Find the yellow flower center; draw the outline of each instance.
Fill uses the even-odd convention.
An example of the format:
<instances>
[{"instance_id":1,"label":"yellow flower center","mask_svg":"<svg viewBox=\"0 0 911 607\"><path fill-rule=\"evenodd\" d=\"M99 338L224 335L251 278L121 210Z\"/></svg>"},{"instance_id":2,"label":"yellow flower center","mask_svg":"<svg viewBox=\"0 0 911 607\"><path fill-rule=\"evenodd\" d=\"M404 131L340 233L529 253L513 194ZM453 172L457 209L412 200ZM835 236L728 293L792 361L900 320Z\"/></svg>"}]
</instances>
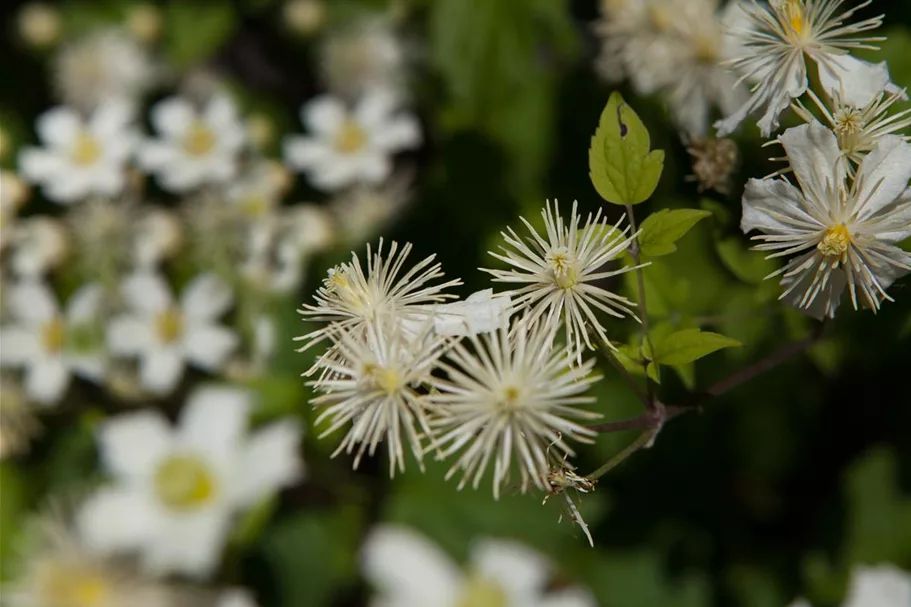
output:
<instances>
[{"instance_id":1,"label":"yellow flower center","mask_svg":"<svg viewBox=\"0 0 911 607\"><path fill-rule=\"evenodd\" d=\"M806 17L806 10L803 0L780 0L776 7L785 24L789 26L798 38L803 38L808 31L808 23Z\"/></svg>"},{"instance_id":2,"label":"yellow flower center","mask_svg":"<svg viewBox=\"0 0 911 607\"><path fill-rule=\"evenodd\" d=\"M365 369L369 375L371 385L377 389L388 395L393 395L400 391L404 385L403 376L395 369L376 366L372 365L368 365Z\"/></svg>"},{"instance_id":3,"label":"yellow flower center","mask_svg":"<svg viewBox=\"0 0 911 607\"><path fill-rule=\"evenodd\" d=\"M549 252L545 258L550 268L555 284L563 289L569 289L575 286L578 282L578 271L576 259L566 247L560 247Z\"/></svg>"},{"instance_id":4,"label":"yellow flower center","mask_svg":"<svg viewBox=\"0 0 911 607\"><path fill-rule=\"evenodd\" d=\"M717 38L704 34L700 34L693 37L693 47L696 59L701 63L710 64L714 64L718 63L720 55L719 44Z\"/></svg>"},{"instance_id":5,"label":"yellow flower center","mask_svg":"<svg viewBox=\"0 0 911 607\"><path fill-rule=\"evenodd\" d=\"M217 139L215 133L204 123L200 121L196 121L191 124L186 133L183 140L183 146L186 152L193 156L204 156L210 153L215 146Z\"/></svg>"},{"instance_id":6,"label":"yellow flower center","mask_svg":"<svg viewBox=\"0 0 911 607\"><path fill-rule=\"evenodd\" d=\"M110 583L97 572L88 570L85 566L73 563L52 565L44 574L39 583L41 588L39 605L75 607L101 607L109 602L112 591Z\"/></svg>"},{"instance_id":7,"label":"yellow flower center","mask_svg":"<svg viewBox=\"0 0 911 607\"><path fill-rule=\"evenodd\" d=\"M480 576L474 574L466 583L454 607L508 607L509 603L509 598L502 586L495 582Z\"/></svg>"},{"instance_id":8,"label":"yellow flower center","mask_svg":"<svg viewBox=\"0 0 911 607\"><path fill-rule=\"evenodd\" d=\"M184 330L184 319L179 309L173 308L170 308L158 314L155 320L155 330L160 340L165 343L172 343L179 339L182 335Z\"/></svg>"},{"instance_id":9,"label":"yellow flower center","mask_svg":"<svg viewBox=\"0 0 911 607\"><path fill-rule=\"evenodd\" d=\"M818 250L823 256L832 257L842 257L846 254L848 247L851 242L851 237L845 225L841 224L827 230L817 246Z\"/></svg>"},{"instance_id":10,"label":"yellow flower center","mask_svg":"<svg viewBox=\"0 0 911 607\"><path fill-rule=\"evenodd\" d=\"M834 129L839 145L840 149L847 152L854 151L860 143L860 136L865 128L863 117L860 111L854 108L846 107L835 112L833 116Z\"/></svg>"},{"instance_id":11,"label":"yellow flower center","mask_svg":"<svg viewBox=\"0 0 911 607\"><path fill-rule=\"evenodd\" d=\"M508 410L512 410L517 407L522 395L520 387L512 385L508 385L503 388L499 398L498 405L499 403L501 409Z\"/></svg>"},{"instance_id":12,"label":"yellow flower center","mask_svg":"<svg viewBox=\"0 0 911 607\"><path fill-rule=\"evenodd\" d=\"M46 352L57 353L62 350L66 341L66 325L60 317L55 317L44 325L41 330L42 343Z\"/></svg>"},{"instance_id":13,"label":"yellow flower center","mask_svg":"<svg viewBox=\"0 0 911 607\"><path fill-rule=\"evenodd\" d=\"M154 485L156 493L161 502L173 510L183 511L195 509L209 503L214 497L216 489L216 481L212 472L206 463L199 458L191 455L175 455L164 460L157 468L154 478Z\"/></svg>"},{"instance_id":14,"label":"yellow flower center","mask_svg":"<svg viewBox=\"0 0 911 607\"><path fill-rule=\"evenodd\" d=\"M77 136L76 140L71 149L70 156L73 163L82 166L89 166L94 164L102 157L102 149L98 141L87 132L82 132Z\"/></svg>"},{"instance_id":15,"label":"yellow flower center","mask_svg":"<svg viewBox=\"0 0 911 607\"><path fill-rule=\"evenodd\" d=\"M346 119L336 133L334 141L335 148L342 154L354 154L363 148L367 142L367 135L363 129L353 121Z\"/></svg>"},{"instance_id":16,"label":"yellow flower center","mask_svg":"<svg viewBox=\"0 0 911 607\"><path fill-rule=\"evenodd\" d=\"M649 6L648 11L648 17L653 27L660 32L665 32L670 30L672 26L672 18L670 13L667 9L656 6Z\"/></svg>"},{"instance_id":17,"label":"yellow flower center","mask_svg":"<svg viewBox=\"0 0 911 607\"><path fill-rule=\"evenodd\" d=\"M251 217L262 217L267 213L271 205L266 197L261 195L252 195L242 200L240 204L241 213Z\"/></svg>"},{"instance_id":18,"label":"yellow flower center","mask_svg":"<svg viewBox=\"0 0 911 607\"><path fill-rule=\"evenodd\" d=\"M347 305L356 310L362 311L368 307L370 299L369 295L363 291L363 288L355 289L351 282L348 274L349 269L343 265L329 270L327 278L323 280L324 287L328 293L336 294L342 302Z\"/></svg>"}]
</instances>

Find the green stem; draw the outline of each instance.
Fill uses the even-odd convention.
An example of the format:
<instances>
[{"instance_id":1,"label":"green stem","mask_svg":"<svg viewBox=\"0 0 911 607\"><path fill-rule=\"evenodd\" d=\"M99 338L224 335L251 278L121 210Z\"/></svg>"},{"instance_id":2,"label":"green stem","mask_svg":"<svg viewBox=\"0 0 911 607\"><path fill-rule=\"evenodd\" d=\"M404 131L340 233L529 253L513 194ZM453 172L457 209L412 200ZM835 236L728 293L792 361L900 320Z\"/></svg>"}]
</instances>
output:
<instances>
[{"instance_id":1,"label":"green stem","mask_svg":"<svg viewBox=\"0 0 911 607\"><path fill-rule=\"evenodd\" d=\"M648 446L660 430L660 426L647 429L632 443L595 471L585 477L589 480L595 481L617 466L643 447Z\"/></svg>"}]
</instances>

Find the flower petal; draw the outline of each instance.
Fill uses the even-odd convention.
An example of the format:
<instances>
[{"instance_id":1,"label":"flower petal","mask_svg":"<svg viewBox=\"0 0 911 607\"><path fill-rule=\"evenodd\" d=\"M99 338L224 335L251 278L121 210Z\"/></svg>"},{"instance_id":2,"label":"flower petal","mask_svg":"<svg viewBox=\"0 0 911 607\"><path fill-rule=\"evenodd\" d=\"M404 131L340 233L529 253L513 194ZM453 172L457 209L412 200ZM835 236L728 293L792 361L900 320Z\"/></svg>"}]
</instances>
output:
<instances>
[{"instance_id":1,"label":"flower petal","mask_svg":"<svg viewBox=\"0 0 911 607\"><path fill-rule=\"evenodd\" d=\"M284 420L257 431L246 443L243 448L236 477L236 485L233 489L233 501L241 507L253 505L259 500L283 487L287 486L299 479L303 472L303 466L298 454L302 431L299 423L291 420Z\"/></svg>"},{"instance_id":2,"label":"flower petal","mask_svg":"<svg viewBox=\"0 0 911 607\"><path fill-rule=\"evenodd\" d=\"M741 229L745 234L755 229L765 233L780 234L796 234L815 231L823 227L802 208L803 198L796 188L783 179L749 179L742 198L742 212Z\"/></svg>"},{"instance_id":3,"label":"flower petal","mask_svg":"<svg viewBox=\"0 0 911 607\"><path fill-rule=\"evenodd\" d=\"M825 213L828 209L828 202L846 178L846 171L835 133L816 121L787 130L778 137L786 152L788 159L808 201Z\"/></svg>"},{"instance_id":4,"label":"flower petal","mask_svg":"<svg viewBox=\"0 0 911 607\"><path fill-rule=\"evenodd\" d=\"M501 585L513 597L521 597L536 593L545 586L549 575L547 562L541 555L522 545L511 542L492 540L483 540L474 547L471 559L478 572Z\"/></svg>"},{"instance_id":5,"label":"flower petal","mask_svg":"<svg viewBox=\"0 0 911 607\"><path fill-rule=\"evenodd\" d=\"M177 517L169 517L159 529L159 533L147 546L143 553L143 568L153 576L162 576L172 573L180 573L196 579L208 578L219 564L227 533L230 529L230 513L220 509L209 509L194 514Z\"/></svg>"},{"instance_id":6,"label":"flower petal","mask_svg":"<svg viewBox=\"0 0 911 607\"><path fill-rule=\"evenodd\" d=\"M171 97L155 105L151 111L150 120L157 132L171 139L179 139L184 135L191 124L197 117L193 107L187 100L177 97Z\"/></svg>"},{"instance_id":7,"label":"flower petal","mask_svg":"<svg viewBox=\"0 0 911 607\"><path fill-rule=\"evenodd\" d=\"M67 320L73 323L80 324L88 323L98 320L98 315L101 309L103 293L103 289L99 283L93 282L83 286L71 296L67 303L67 310L66 312Z\"/></svg>"},{"instance_id":8,"label":"flower petal","mask_svg":"<svg viewBox=\"0 0 911 607\"><path fill-rule=\"evenodd\" d=\"M882 91L890 81L886 62L874 64L856 58L848 54L836 55L827 53L824 61L818 61L820 82L830 96L839 96L845 104L858 108L862 108L866 106Z\"/></svg>"},{"instance_id":9,"label":"flower petal","mask_svg":"<svg viewBox=\"0 0 911 607\"><path fill-rule=\"evenodd\" d=\"M41 115L36 122L36 130L41 141L46 145L53 148L67 148L78 136L84 127L83 121L74 109L64 106L58 106Z\"/></svg>"},{"instance_id":10,"label":"flower petal","mask_svg":"<svg viewBox=\"0 0 911 607\"><path fill-rule=\"evenodd\" d=\"M302 120L308 131L326 137L331 137L341 125L347 116L347 110L339 100L329 95L323 95L313 99L303 106L301 114Z\"/></svg>"},{"instance_id":11,"label":"flower petal","mask_svg":"<svg viewBox=\"0 0 911 607\"><path fill-rule=\"evenodd\" d=\"M241 448L241 442L247 428L251 404L251 396L248 391L224 385L198 388L191 394L181 415L180 428L181 441L187 445L204 452L216 462L233 464L235 455Z\"/></svg>"},{"instance_id":12,"label":"flower petal","mask_svg":"<svg viewBox=\"0 0 911 607\"><path fill-rule=\"evenodd\" d=\"M184 367L184 359L182 353L175 347L154 349L146 352L139 365L140 379L141 385L154 394L163 395L173 392L183 375Z\"/></svg>"},{"instance_id":13,"label":"flower petal","mask_svg":"<svg viewBox=\"0 0 911 607\"><path fill-rule=\"evenodd\" d=\"M31 326L40 325L54 318L57 314L59 309L55 295L45 283L38 281L25 281L8 288L6 301L7 311L16 319Z\"/></svg>"},{"instance_id":14,"label":"flower petal","mask_svg":"<svg viewBox=\"0 0 911 607\"><path fill-rule=\"evenodd\" d=\"M210 324L203 324L189 327L185 336L183 345L187 360L200 369L210 372L214 372L220 369L228 357L238 346L240 341L238 336L228 328Z\"/></svg>"},{"instance_id":15,"label":"flower petal","mask_svg":"<svg viewBox=\"0 0 911 607\"><path fill-rule=\"evenodd\" d=\"M205 273L199 275L185 287L181 295L181 307L188 319L215 319L227 312L233 301L233 294L229 284L213 273Z\"/></svg>"},{"instance_id":16,"label":"flower petal","mask_svg":"<svg viewBox=\"0 0 911 607\"><path fill-rule=\"evenodd\" d=\"M860 184L858 195L858 212L857 219L861 221L871 217L903 196L911 178L911 145L897 135L886 135L879 138L875 147L864 159L858 172Z\"/></svg>"},{"instance_id":17,"label":"flower petal","mask_svg":"<svg viewBox=\"0 0 911 607\"><path fill-rule=\"evenodd\" d=\"M151 411L140 411L120 415L109 419L102 423L96 434L102 462L110 473L126 480L149 480L158 464L174 446L173 432L169 423L160 413Z\"/></svg>"},{"instance_id":18,"label":"flower petal","mask_svg":"<svg viewBox=\"0 0 911 607\"><path fill-rule=\"evenodd\" d=\"M330 157L334 155L330 146L323 141L312 137L296 136L289 136L284 143L284 156L285 160L289 165L298 170L302 170L307 169L314 165L327 161Z\"/></svg>"},{"instance_id":19,"label":"flower petal","mask_svg":"<svg viewBox=\"0 0 911 607\"><path fill-rule=\"evenodd\" d=\"M148 272L138 272L129 276L123 281L122 292L124 299L129 307L137 311L150 315L163 311L172 305L173 299L169 285L159 274Z\"/></svg>"},{"instance_id":20,"label":"flower petal","mask_svg":"<svg viewBox=\"0 0 911 607\"><path fill-rule=\"evenodd\" d=\"M33 363L28 369L25 376L25 390L29 397L39 404L46 405L56 404L63 396L69 386L71 376L70 371L62 358L56 356L43 358Z\"/></svg>"},{"instance_id":21,"label":"flower petal","mask_svg":"<svg viewBox=\"0 0 911 607\"><path fill-rule=\"evenodd\" d=\"M13 325L0 327L0 367L13 367L28 364L37 359L43 352L40 336L37 332Z\"/></svg>"},{"instance_id":22,"label":"flower petal","mask_svg":"<svg viewBox=\"0 0 911 607\"><path fill-rule=\"evenodd\" d=\"M139 490L131 488L111 488L98 490L85 501L77 515L76 523L81 537L92 549L103 554L118 553L127 550L139 549L154 539L159 532L160 520L156 509L146 494Z\"/></svg>"},{"instance_id":23,"label":"flower petal","mask_svg":"<svg viewBox=\"0 0 911 607\"><path fill-rule=\"evenodd\" d=\"M121 316L113 318L108 325L106 340L108 348L113 355L124 356L132 356L140 354L155 346L157 342L151 325L147 320L133 316Z\"/></svg>"}]
</instances>

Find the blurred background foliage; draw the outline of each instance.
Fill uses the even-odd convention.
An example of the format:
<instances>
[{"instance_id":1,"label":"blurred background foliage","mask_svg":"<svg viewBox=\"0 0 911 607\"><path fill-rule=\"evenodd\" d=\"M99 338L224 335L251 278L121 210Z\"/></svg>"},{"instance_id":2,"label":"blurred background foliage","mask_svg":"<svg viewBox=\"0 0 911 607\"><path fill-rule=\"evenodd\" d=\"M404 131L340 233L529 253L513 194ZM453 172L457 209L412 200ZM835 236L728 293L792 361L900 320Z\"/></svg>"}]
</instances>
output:
<instances>
[{"instance_id":1,"label":"blurred background foliage","mask_svg":"<svg viewBox=\"0 0 911 607\"><path fill-rule=\"evenodd\" d=\"M911 402L906 381L911 365L911 282L907 277L891 289L897 301L878 313L842 311L823 343L756 380L667 425L655 443L603 478L582 506L597 544L593 550L569 523L558 524L559 506L530 496L506 495L496 503L487 491L456 490L436 463L389 481L384 461L367 461L355 472L344 459L329 460L333 439L306 438L307 481L247 516L234 532L223 581L252 586L265 607L353 606L364 604L366 591L358 576L358 545L366 530L377 521L404 522L424 532L457 558L465 558L472 538L487 536L518 538L552 557L566 580L588 584L604 607L782 606L801 593L820 604L839 604L853 563L889 562L911 570ZM366 10L394 12L415 65L409 77L427 142L414 157L415 201L385 236L414 243L417 257L437 253L448 275L463 277L465 294L488 286L477 267L491 264L486 251L496 246L499 231L523 214L534 222L546 197L593 210L601 203L588 178L587 149L610 89L592 71L598 42L590 26L599 14L596 0L440 0L384 1L326 0L328 29ZM660 189L637 213L677 207L702 208L712 213L682 240L675 255L656 259L645 275L654 326L709 328L741 340L745 347L716 354L680 374L662 377L662 401L682 402L689 386L698 390L790 340L808 335L810 321L777 305L778 285L760 280L775 266L750 251L739 229L741 183L775 170L753 126L738 140L743 157L731 196L700 194L689 180L690 158L659 102L620 89L650 129L653 146L668 152ZM207 64L230 78L244 110L265 113L282 133L298 129L299 105L319 91L313 51L321 33L301 37L288 29L278 0L163 2L165 55L179 68ZM100 402L83 412L62 411L47 420L48 429L28 457L0 464L0 561L7 572L21 521L49 496L78 490L97 474L92 430L106 405ZM43 55L16 42L15 21L20 2L3 2L4 34L0 42L0 117L15 146L32 141L34 118L53 103ZM318 260L297 302L285 302L281 355L268 376L255 382L264 403L262 418L293 415L309 418L307 391L298 376L312 359L292 351L291 337L303 331L294 306L309 299L324 270L347 256L341 249ZM886 40L878 60L887 59L895 82L911 87L911 15L906 0L878 0L865 10L886 13ZM132 3L126 0L59 2L67 29L90 29L100 22L121 19ZM609 421L638 415L640 405L606 364L605 378L595 389L598 409ZM577 462L584 473L594 469L634 438L634 433L603 435ZM320 200L299 179L290 200Z\"/></svg>"}]
</instances>

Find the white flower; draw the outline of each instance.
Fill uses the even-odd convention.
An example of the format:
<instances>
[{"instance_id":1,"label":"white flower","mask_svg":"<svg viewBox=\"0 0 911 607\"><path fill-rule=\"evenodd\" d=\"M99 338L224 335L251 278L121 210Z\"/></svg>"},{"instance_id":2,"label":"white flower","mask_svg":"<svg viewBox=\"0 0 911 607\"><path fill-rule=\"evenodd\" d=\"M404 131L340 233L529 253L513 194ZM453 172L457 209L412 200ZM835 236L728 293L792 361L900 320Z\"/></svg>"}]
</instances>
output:
<instances>
[{"instance_id":1,"label":"white flower","mask_svg":"<svg viewBox=\"0 0 911 607\"><path fill-rule=\"evenodd\" d=\"M392 20L382 17L361 19L342 28L332 28L326 37L321 49L321 62L322 74L330 90L346 98L355 99L374 89L381 88L400 91L404 82L406 57L405 49L394 29Z\"/></svg>"},{"instance_id":2,"label":"white flower","mask_svg":"<svg viewBox=\"0 0 911 607\"><path fill-rule=\"evenodd\" d=\"M614 82L628 76L639 94L651 94L673 81L675 69L682 54L682 41L670 35L673 24L673 15L662 2L651 0L607 0L601 3L603 18L596 26L596 31L602 39L602 48L596 64L599 72L607 81Z\"/></svg>"},{"instance_id":3,"label":"white flower","mask_svg":"<svg viewBox=\"0 0 911 607\"><path fill-rule=\"evenodd\" d=\"M428 305L443 302L456 296L442 292L447 288L460 285L460 279L434 284L434 280L444 277L440 263L433 263L435 255L428 256L403 274L403 267L413 246L408 242L400 249L394 241L384 258L382 238L375 254L367 244L367 270L366 274L356 253L352 253L352 260L331 269L315 297L317 305L304 304L298 312L308 320L330 322L334 325L312 331L294 340L307 342L299 349L302 351L325 339L329 331L339 329L356 333L369 323L384 317L420 316L429 314Z\"/></svg>"},{"instance_id":4,"label":"white flower","mask_svg":"<svg viewBox=\"0 0 911 607\"><path fill-rule=\"evenodd\" d=\"M33 279L40 277L61 263L64 259L69 247L67 232L57 220L47 216L37 215L18 221L12 228L8 236L10 249L9 266L17 276Z\"/></svg>"},{"instance_id":5,"label":"white flower","mask_svg":"<svg viewBox=\"0 0 911 607\"><path fill-rule=\"evenodd\" d=\"M144 211L142 215L137 219L132 227L132 261L140 268L151 269L157 267L164 259L173 255L179 248L183 241L182 227L178 217L168 210L161 208L152 208Z\"/></svg>"},{"instance_id":6,"label":"white flower","mask_svg":"<svg viewBox=\"0 0 911 607\"><path fill-rule=\"evenodd\" d=\"M329 424L321 438L351 423L351 427L332 456L344 451L350 454L358 447L352 466L356 468L365 452L373 456L380 442L385 440L387 444L390 476L405 468L403 443L407 440L415 457L421 463L424 451L422 440L424 434L429 434L427 400L418 390L430 380L430 375L448 344L446 340L428 335L429 326L416 338L406 337L394 319L381 319L367 325L362 334L354 334L341 330L332 334L335 344L333 359L323 362L327 374L310 384L323 394L309 401L314 407L325 408L314 423L318 426L328 418Z\"/></svg>"},{"instance_id":7,"label":"white flower","mask_svg":"<svg viewBox=\"0 0 911 607\"><path fill-rule=\"evenodd\" d=\"M111 29L94 32L63 48L55 59L55 83L58 94L67 102L87 110L110 101L126 102L136 105L142 95L154 85L159 78L161 71L152 61L147 50L122 31Z\"/></svg>"},{"instance_id":8,"label":"white flower","mask_svg":"<svg viewBox=\"0 0 911 607\"><path fill-rule=\"evenodd\" d=\"M198 605L188 602L187 592L153 580L144 579L124 563L116 559L107 558L94 552L81 537L75 528L58 513L52 512L34 523L17 561L20 565L17 576L8 584L4 581L4 605L15 607L171 607L178 605Z\"/></svg>"},{"instance_id":9,"label":"white flower","mask_svg":"<svg viewBox=\"0 0 911 607\"><path fill-rule=\"evenodd\" d=\"M19 209L28 200L29 189L16 174L5 170L0 170L0 252L2 252L9 241L9 236L11 232Z\"/></svg>"},{"instance_id":10,"label":"white flower","mask_svg":"<svg viewBox=\"0 0 911 607\"><path fill-rule=\"evenodd\" d=\"M77 520L89 546L104 553L138 553L146 570L154 574L177 572L198 577L208 576L218 563L235 514L252 506L271 493L298 480L303 470L297 454L301 431L297 423L286 419L249 435L247 428L251 398L246 391L224 386L199 389L191 395L181 415L179 428L171 428L165 418L156 412L146 411L122 415L103 422L98 435L102 462L116 483L97 492L85 504Z\"/></svg>"},{"instance_id":11,"label":"white flower","mask_svg":"<svg viewBox=\"0 0 911 607\"><path fill-rule=\"evenodd\" d=\"M531 236L523 241L510 227L502 236L513 251L500 246L504 254L489 253L512 267L506 270L480 268L494 276L493 281L523 285L506 292L513 297L513 308L518 311L528 308L528 322L542 321L546 325L565 322L566 346L581 357L582 344L594 349L587 330L590 326L605 344L613 348L603 326L596 316L598 310L618 318L631 314L636 303L596 285L598 281L634 270L634 266L625 266L613 271L597 271L626 250L637 234L628 236L629 228L619 231L620 222L612 226L603 218L600 207L593 218L590 213L583 227L579 227L580 218L574 201L570 220L566 224L560 215L557 203L548 203L542 211L547 237L541 237L526 219L521 218Z\"/></svg>"},{"instance_id":12,"label":"white flower","mask_svg":"<svg viewBox=\"0 0 911 607\"><path fill-rule=\"evenodd\" d=\"M339 239L350 245L360 244L371 239L378 234L397 217L401 215L411 198L409 176L400 174L392 177L381 186L360 186L352 188L331 200L330 209L340 234Z\"/></svg>"},{"instance_id":13,"label":"white flower","mask_svg":"<svg viewBox=\"0 0 911 607\"><path fill-rule=\"evenodd\" d=\"M156 174L162 187L176 193L186 192L205 185L225 183L235 177L238 167L238 155L245 144L246 136L244 127L238 116L237 109L231 98L224 94L215 94L200 111L188 100L177 97L168 98L154 106L151 113L151 122L162 139L146 141L139 150L139 163L145 170Z\"/></svg>"},{"instance_id":14,"label":"white flower","mask_svg":"<svg viewBox=\"0 0 911 607\"><path fill-rule=\"evenodd\" d=\"M231 590L223 593L219 598L215 606L216 607L257 607L257 603L247 591L243 590Z\"/></svg>"},{"instance_id":15,"label":"white flower","mask_svg":"<svg viewBox=\"0 0 911 607\"><path fill-rule=\"evenodd\" d=\"M904 607L911 604L911 573L902 570L892 565L880 565L878 566L859 566L854 569L849 589L845 600L844 607Z\"/></svg>"},{"instance_id":16,"label":"white flower","mask_svg":"<svg viewBox=\"0 0 911 607\"><path fill-rule=\"evenodd\" d=\"M230 288L218 277L208 273L199 275L184 288L179 303L175 301L166 282L158 274L138 273L127 277L122 286L122 296L131 312L112 319L108 333L108 344L113 355L139 356L139 373L142 386L153 393L166 394L173 390L183 375L185 361L207 372L217 372L240 341L231 329L218 324L218 320L232 305L233 298Z\"/></svg>"},{"instance_id":17,"label":"white flower","mask_svg":"<svg viewBox=\"0 0 911 607\"><path fill-rule=\"evenodd\" d=\"M96 108L87 121L73 108L62 106L50 110L38 118L36 128L44 148L26 148L20 153L19 166L22 177L30 182L41 184L46 197L56 202L67 204L95 195L110 197L118 195L126 184L126 165L135 147L137 136L131 125L133 112L126 103L111 101Z\"/></svg>"},{"instance_id":18,"label":"white flower","mask_svg":"<svg viewBox=\"0 0 911 607\"><path fill-rule=\"evenodd\" d=\"M362 97L353 111L349 112L341 100L330 96L321 96L307 103L302 109L302 119L309 132L310 136L291 136L285 141L284 154L287 163L295 169L305 173L314 186L327 191L335 191L358 183L377 184L386 180L392 172L392 155L399 151L418 146L421 140L420 128L414 116L399 111L399 104L394 94L380 89L368 92Z\"/></svg>"},{"instance_id":19,"label":"white flower","mask_svg":"<svg viewBox=\"0 0 911 607\"><path fill-rule=\"evenodd\" d=\"M63 30L63 22L59 10L42 2L29 2L21 8L17 17L18 33L22 40L31 45L38 48L47 48L57 43Z\"/></svg>"},{"instance_id":20,"label":"white flower","mask_svg":"<svg viewBox=\"0 0 911 607\"><path fill-rule=\"evenodd\" d=\"M765 137L778 127L778 116L795 99L801 96L808 88L807 58L817 65L820 81L828 94L843 94L844 101L855 107L863 107L890 84L886 63L871 64L853 57L849 54L850 49L871 48L870 44L884 39L856 35L878 28L882 23L882 16L874 17L852 24L846 23L858 10L870 4L871 0L838 13L845 0L771 0L769 7L755 3L746 7L748 22L732 31L732 35L742 41L743 53L728 64L745 79L754 82L750 99L738 110L716 124L719 136L724 136L734 131L747 116L762 111L759 127Z\"/></svg>"},{"instance_id":21,"label":"white flower","mask_svg":"<svg viewBox=\"0 0 911 607\"><path fill-rule=\"evenodd\" d=\"M862 162L853 181L848 185L847 171L835 134L817 122L786 130L780 137L800 188L783 179L749 180L743 198L743 215L741 227L745 233L755 229L763 233L752 238L762 241L756 250L773 251L772 257L800 254L772 276L782 274L783 298L802 311L817 317L833 316L847 285L855 308L861 303L877 311L883 298L892 301L885 291L894 280L911 271L911 256L894 244L911 236L911 145L894 135L883 136Z\"/></svg>"},{"instance_id":22,"label":"white flower","mask_svg":"<svg viewBox=\"0 0 911 607\"><path fill-rule=\"evenodd\" d=\"M522 545L510 541L487 539L476 543L472 548L467 571L462 571L455 562L427 539L408 528L385 526L373 530L366 540L362 553L362 568L367 579L376 588L377 594L368 605L372 607L450 607L457 606L500 607L596 607L595 599L587 590L572 585L548 592L550 577L549 564L541 555Z\"/></svg>"},{"instance_id":23,"label":"white flower","mask_svg":"<svg viewBox=\"0 0 911 607\"><path fill-rule=\"evenodd\" d=\"M38 282L24 282L6 287L4 294L9 311L16 322L0 326L0 366L22 368L25 372L24 388L29 398L42 405L52 405L60 400L69 386L72 373L98 383L103 379L106 366L105 357L102 349L103 339L99 325L103 292L98 284L85 285L69 298L65 314L60 313L55 296L45 284Z\"/></svg>"},{"instance_id":24,"label":"white flower","mask_svg":"<svg viewBox=\"0 0 911 607\"><path fill-rule=\"evenodd\" d=\"M844 101L841 94L828 95L825 103L813 91L808 89L807 93L837 137L839 148L850 162L849 171L853 174L855 167L860 164L864 156L872 151L881 136L895 134L907 141L911 140L911 136L898 133L911 125L911 109L890 113L889 108L904 97L904 91L889 93L882 91L865 106L856 107ZM792 106L796 113L807 122L813 122L815 118L805 105L798 101Z\"/></svg>"},{"instance_id":25,"label":"white flower","mask_svg":"<svg viewBox=\"0 0 911 607\"><path fill-rule=\"evenodd\" d=\"M520 478L520 490L524 492L532 485L542 490L551 489L547 481L550 465L547 455L548 448L570 456L575 454L565 439L590 442L595 433L571 419L594 419L600 415L579 408L595 399L581 394L600 377L592 373L593 360L572 366L575 353L563 348L554 348L554 336L558 327L551 323L530 324L519 320L511 332L506 328L456 343L439 365L449 379L431 378L430 383L435 389L429 397L439 415L430 422L435 440L431 446L442 459L462 451L445 478L462 471L460 489L470 481L474 489L478 487L489 463L493 460L493 493L497 499L501 488L509 479L515 462Z\"/></svg>"}]
</instances>

